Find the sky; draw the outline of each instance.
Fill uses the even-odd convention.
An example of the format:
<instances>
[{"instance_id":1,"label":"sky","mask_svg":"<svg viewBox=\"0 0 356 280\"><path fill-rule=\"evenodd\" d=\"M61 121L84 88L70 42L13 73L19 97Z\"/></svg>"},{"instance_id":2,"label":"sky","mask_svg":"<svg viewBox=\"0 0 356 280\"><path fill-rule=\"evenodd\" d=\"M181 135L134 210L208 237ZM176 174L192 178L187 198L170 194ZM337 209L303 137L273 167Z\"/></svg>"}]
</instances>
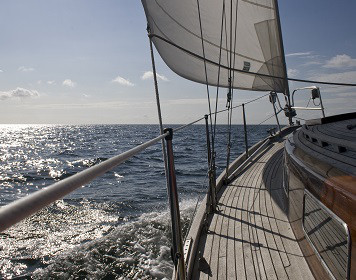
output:
<instances>
[{"instance_id":1,"label":"sky","mask_svg":"<svg viewBox=\"0 0 356 280\"><path fill-rule=\"evenodd\" d=\"M0 0L0 123L9 124L136 124L157 123L157 117L149 45L146 30L146 21L141 1L135 0ZM294 78L351 83L356 83L356 0L297 0L284 0L279 3L284 45L289 76ZM203 116L208 110L205 86L188 81L178 76L169 69L155 52L164 123L188 123ZM356 111L356 88L320 86L327 115ZM273 112L271 104L263 100L247 107L247 123L260 123ZM234 105L256 98L262 94L237 90L235 94ZM298 91L296 95L296 106L305 106L310 96L308 91ZM320 117L320 112L301 112L297 114L302 118ZM236 111L233 116L233 123L241 123L241 111ZM290 82L291 90L308 85ZM220 114L219 123L226 123L227 115ZM224 109L226 101L222 98L218 108ZM273 118L266 123L275 122Z\"/></svg>"}]
</instances>

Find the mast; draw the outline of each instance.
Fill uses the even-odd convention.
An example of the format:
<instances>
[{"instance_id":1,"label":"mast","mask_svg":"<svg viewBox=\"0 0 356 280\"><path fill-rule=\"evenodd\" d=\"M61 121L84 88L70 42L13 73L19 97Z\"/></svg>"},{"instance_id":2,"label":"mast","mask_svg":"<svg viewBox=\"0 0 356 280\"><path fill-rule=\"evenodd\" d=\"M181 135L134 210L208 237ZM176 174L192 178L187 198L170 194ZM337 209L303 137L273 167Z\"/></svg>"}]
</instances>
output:
<instances>
[{"instance_id":1,"label":"mast","mask_svg":"<svg viewBox=\"0 0 356 280\"><path fill-rule=\"evenodd\" d=\"M274 0L275 8L275 12L277 21L277 25L279 36L279 41L281 52L282 58L282 62L284 70L285 75L284 79L285 95L287 98L287 104L289 112L288 116L289 120L289 124L291 125L293 124L291 111L290 94L288 79L287 69L286 64L284 48L282 34L280 19L278 3L278 0Z\"/></svg>"}]
</instances>

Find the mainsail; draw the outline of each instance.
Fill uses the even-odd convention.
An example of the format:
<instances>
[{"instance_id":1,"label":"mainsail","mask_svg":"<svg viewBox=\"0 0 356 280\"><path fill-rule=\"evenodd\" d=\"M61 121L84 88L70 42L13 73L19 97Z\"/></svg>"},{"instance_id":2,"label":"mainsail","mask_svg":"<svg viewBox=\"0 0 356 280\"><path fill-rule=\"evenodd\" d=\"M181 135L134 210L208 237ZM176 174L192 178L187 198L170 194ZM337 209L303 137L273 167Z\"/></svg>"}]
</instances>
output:
<instances>
[{"instance_id":1,"label":"mainsail","mask_svg":"<svg viewBox=\"0 0 356 280\"><path fill-rule=\"evenodd\" d=\"M248 90L285 92L285 80L287 76L285 72L283 52L279 31L275 0L142 0L153 42L160 55L168 66L179 75L190 80L215 86L230 87Z\"/></svg>"}]
</instances>

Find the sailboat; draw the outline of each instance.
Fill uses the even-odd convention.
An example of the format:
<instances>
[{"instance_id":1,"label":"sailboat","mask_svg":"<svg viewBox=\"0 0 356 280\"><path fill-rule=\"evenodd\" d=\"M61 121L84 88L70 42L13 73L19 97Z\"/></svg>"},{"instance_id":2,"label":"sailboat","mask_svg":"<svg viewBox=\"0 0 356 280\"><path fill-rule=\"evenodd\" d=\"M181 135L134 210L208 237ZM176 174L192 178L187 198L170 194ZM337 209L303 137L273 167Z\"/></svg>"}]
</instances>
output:
<instances>
[{"instance_id":1,"label":"sailboat","mask_svg":"<svg viewBox=\"0 0 356 280\"><path fill-rule=\"evenodd\" d=\"M324 82L288 79L277 0L226 0L221 1L181 0L142 0L147 19L152 62L161 132L159 136L122 154L115 156L63 180L0 208L0 231L3 231L91 181L149 147L161 141L163 150L172 225L172 259L175 268L172 279L356 279L356 226L355 222L356 204L356 113L333 116L325 116L320 89L314 85L302 90L310 90L311 98L320 101L321 118L309 120L302 125L296 120L296 110L301 109L295 106L293 97L296 90L290 93L288 81L319 83ZM198 208L185 238L182 233L172 142L175 132L195 123L206 120L206 135L209 185L207 194ZM209 113L203 117L187 125L173 129L163 129L154 59L153 44L167 65L181 77L206 85ZM271 130L269 136L251 147L248 143L245 123L245 152L235 159L230 158L231 122L235 89L263 92L267 92L278 126L276 131ZM222 91L226 93L226 109L228 121L226 168L220 175L216 175L215 150L217 115L222 112L217 110L217 103L211 105L212 88L216 94L216 103ZM289 126L283 128L279 123L278 115L282 111L288 120ZM285 103L284 108L278 95L282 95ZM325 83L329 84L355 86L351 84ZM244 113L246 104L240 104Z\"/></svg>"},{"instance_id":2,"label":"sailboat","mask_svg":"<svg viewBox=\"0 0 356 280\"><path fill-rule=\"evenodd\" d=\"M142 0L147 19L149 36L165 63L180 76L206 85L208 98L211 134L208 138L209 154L209 190L194 219L183 246L179 244L183 241L173 217L172 229L175 240L172 255L175 266L174 279L356 279L356 259L351 257L356 253L355 232L356 182L356 113L326 117L319 88L315 86L307 87L313 100L319 99L322 118L306 121L302 127L299 122L294 123L297 109L309 109L294 106L294 92L290 93L288 80L307 82L302 80L288 79L277 0L207 1L154 1ZM289 121L289 126L281 129L275 134L253 146L230 164L229 157L229 144L226 169L217 179L215 175L214 155L214 131L217 111L211 110L210 98L212 86L217 89L217 100L220 88L227 89L227 111L231 110L231 102L235 89L270 92L270 99L278 120L275 104L279 104ZM278 93L284 95L285 105L284 109L280 104Z\"/></svg>"}]
</instances>

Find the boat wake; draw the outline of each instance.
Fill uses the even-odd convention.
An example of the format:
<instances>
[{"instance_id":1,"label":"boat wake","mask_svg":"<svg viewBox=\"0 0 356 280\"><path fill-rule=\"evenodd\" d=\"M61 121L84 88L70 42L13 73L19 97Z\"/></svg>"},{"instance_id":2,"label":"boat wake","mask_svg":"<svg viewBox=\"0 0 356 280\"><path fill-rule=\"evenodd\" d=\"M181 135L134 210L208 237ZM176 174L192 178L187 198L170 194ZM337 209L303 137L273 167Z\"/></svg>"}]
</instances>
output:
<instances>
[{"instance_id":1,"label":"boat wake","mask_svg":"<svg viewBox=\"0 0 356 280\"><path fill-rule=\"evenodd\" d=\"M170 224L169 213L167 209L145 213L137 217L121 217L118 206L106 202L98 204L85 200L76 203L64 201L60 201L14 227L0 235L0 278L11 279L30 277L34 279L71 279L80 278L101 279L105 277L119 279L168 279L172 276L173 265L171 260L170 243ZM187 228L196 203L194 200L186 200L181 202L181 212L184 228Z\"/></svg>"}]
</instances>

